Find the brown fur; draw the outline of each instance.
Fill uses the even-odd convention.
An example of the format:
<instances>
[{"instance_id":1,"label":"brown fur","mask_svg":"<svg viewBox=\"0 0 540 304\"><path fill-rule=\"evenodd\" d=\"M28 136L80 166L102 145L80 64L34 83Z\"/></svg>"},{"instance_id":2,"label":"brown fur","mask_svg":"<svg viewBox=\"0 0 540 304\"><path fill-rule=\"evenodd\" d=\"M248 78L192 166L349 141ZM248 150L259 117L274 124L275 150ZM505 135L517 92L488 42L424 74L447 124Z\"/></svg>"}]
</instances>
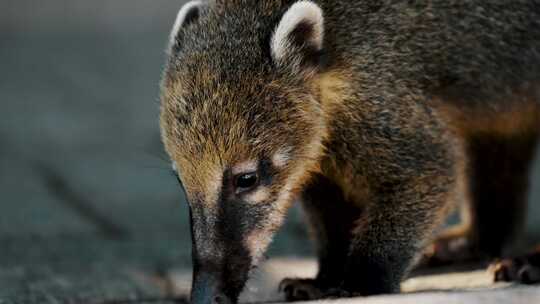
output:
<instances>
[{"instance_id":1,"label":"brown fur","mask_svg":"<svg viewBox=\"0 0 540 304\"><path fill-rule=\"evenodd\" d=\"M540 26L537 1L523 0L513 6L501 7L482 1L420 1L416 3L388 1L316 1L324 16L324 42L321 47L313 37L318 20L307 20L286 35L287 48L277 61L271 47L278 24L296 1L280 0L217 0L205 5L175 34L162 84L161 129L166 150L176 164L191 207L195 275L192 300L197 303L235 302L251 268L256 263L294 200L302 199L318 243L320 270L316 278L308 280L286 280L283 288L290 300L399 292L400 284L447 215L458 204L471 210L469 228L443 237L448 241L462 236L481 254L500 256L521 224L527 186L527 173L539 132ZM234 188L235 168L247 160L256 163L260 184L268 194L266 200L253 204ZM282 149L290 151L284 167L273 166L269 160Z\"/></svg>"},{"instance_id":2,"label":"brown fur","mask_svg":"<svg viewBox=\"0 0 540 304\"><path fill-rule=\"evenodd\" d=\"M455 129L459 136L465 138L477 134L497 134L501 136L511 136L529 132L540 128L540 105L536 102L537 96L534 96L530 93L519 93L512 97L516 100L509 100L507 105L500 109L488 109L474 108L470 109L461 107L452 102L445 101L434 102L433 105L450 125Z\"/></svg>"}]
</instances>

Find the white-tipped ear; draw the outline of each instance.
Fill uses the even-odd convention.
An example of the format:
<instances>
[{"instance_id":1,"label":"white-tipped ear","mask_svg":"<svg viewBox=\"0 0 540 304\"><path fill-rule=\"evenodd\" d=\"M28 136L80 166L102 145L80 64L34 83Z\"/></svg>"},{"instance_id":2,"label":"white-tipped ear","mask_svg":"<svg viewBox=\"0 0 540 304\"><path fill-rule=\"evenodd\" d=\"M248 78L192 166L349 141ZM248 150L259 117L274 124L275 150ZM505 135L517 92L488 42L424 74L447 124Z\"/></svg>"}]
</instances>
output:
<instances>
[{"instance_id":1,"label":"white-tipped ear","mask_svg":"<svg viewBox=\"0 0 540 304\"><path fill-rule=\"evenodd\" d=\"M199 18L200 12L204 4L199 0L194 0L185 4L179 11L169 38L169 47L172 47L175 43L179 31L182 28L197 20Z\"/></svg>"},{"instance_id":2,"label":"white-tipped ear","mask_svg":"<svg viewBox=\"0 0 540 304\"><path fill-rule=\"evenodd\" d=\"M278 63L282 63L288 59L297 58L304 56L308 56L321 51L323 47L324 25L324 19L322 9L316 4L310 1L300 1L293 4L284 14L271 39L271 53L274 60ZM307 52L312 54L300 54L303 52Z\"/></svg>"}]
</instances>

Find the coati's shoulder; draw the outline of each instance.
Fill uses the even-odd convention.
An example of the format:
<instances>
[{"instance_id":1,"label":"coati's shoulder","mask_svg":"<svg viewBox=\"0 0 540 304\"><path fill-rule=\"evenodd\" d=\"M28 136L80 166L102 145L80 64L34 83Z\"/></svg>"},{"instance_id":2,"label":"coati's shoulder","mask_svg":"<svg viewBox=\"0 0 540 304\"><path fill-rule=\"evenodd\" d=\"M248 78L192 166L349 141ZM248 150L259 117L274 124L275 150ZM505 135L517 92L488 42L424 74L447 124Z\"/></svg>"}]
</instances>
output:
<instances>
[{"instance_id":1,"label":"coati's shoulder","mask_svg":"<svg viewBox=\"0 0 540 304\"><path fill-rule=\"evenodd\" d=\"M475 100L497 98L507 87L516 87L528 81L538 81L540 73L540 7L537 1L532 0L503 2L495 4L483 0L463 1L452 1L436 0L411 2L399 1L319 1L325 14L325 48L337 61L346 62L369 81L375 79L392 82L407 82L411 85L416 85L435 93L443 91L453 97L463 95L472 96Z\"/></svg>"}]
</instances>

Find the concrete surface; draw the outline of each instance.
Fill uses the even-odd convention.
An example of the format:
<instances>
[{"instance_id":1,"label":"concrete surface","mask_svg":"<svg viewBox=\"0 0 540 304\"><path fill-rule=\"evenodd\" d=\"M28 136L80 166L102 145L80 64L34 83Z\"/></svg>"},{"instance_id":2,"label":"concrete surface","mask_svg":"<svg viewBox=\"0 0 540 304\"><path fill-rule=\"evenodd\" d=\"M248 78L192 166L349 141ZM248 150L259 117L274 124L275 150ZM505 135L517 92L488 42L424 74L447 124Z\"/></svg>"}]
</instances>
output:
<instances>
[{"instance_id":1,"label":"concrete surface","mask_svg":"<svg viewBox=\"0 0 540 304\"><path fill-rule=\"evenodd\" d=\"M403 294L360 298L317 301L323 303L330 303L347 304L351 303L382 304L410 304L453 303L490 304L497 303L514 304L527 304L540 303L540 286L520 286L507 283L493 283L492 274L484 269L476 269L432 274L413 277L403 282L402 287ZM297 258L276 258L268 261L253 273L245 292L241 296L240 301L244 303L278 303L284 300L278 289L279 282L285 277L312 277L316 272L316 263L313 259ZM189 292L190 272L183 270L170 273L168 277L174 289L174 294L181 296Z\"/></svg>"},{"instance_id":2,"label":"concrete surface","mask_svg":"<svg viewBox=\"0 0 540 304\"><path fill-rule=\"evenodd\" d=\"M182 1L170 0L150 1L140 0L120 1L50 0L45 3L28 0L0 0L0 304L37 303L181 303L189 287L190 245L186 206L161 147L158 126L158 84L164 57L163 50L170 26ZM268 256L309 256L312 251L296 209L289 217L287 225L277 237ZM276 264L254 276L260 277L243 297L248 302L275 297L275 284L290 269L301 272L313 272L313 263L301 260L294 263ZM426 293L362 301L416 301L414 297L452 300L456 297L486 297L492 301L501 295L517 299L521 296L536 297L538 288L505 288L448 293ZM529 234L532 239L540 233L540 205L534 203L529 216ZM540 170L537 163L531 196L533 203L540 199ZM451 282L454 277L448 276L428 282Z\"/></svg>"}]
</instances>

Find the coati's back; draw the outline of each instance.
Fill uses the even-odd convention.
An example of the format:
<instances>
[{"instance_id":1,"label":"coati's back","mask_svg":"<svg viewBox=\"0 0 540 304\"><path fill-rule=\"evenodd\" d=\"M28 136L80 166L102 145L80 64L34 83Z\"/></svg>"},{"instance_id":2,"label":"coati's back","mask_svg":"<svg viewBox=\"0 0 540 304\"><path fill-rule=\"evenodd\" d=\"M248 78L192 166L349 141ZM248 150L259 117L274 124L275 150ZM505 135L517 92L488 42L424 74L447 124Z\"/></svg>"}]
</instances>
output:
<instances>
[{"instance_id":1,"label":"coati's back","mask_svg":"<svg viewBox=\"0 0 540 304\"><path fill-rule=\"evenodd\" d=\"M540 83L540 1L534 0L506 1L448 1L444 0L426 1L328 1L321 2L324 8L326 24L325 49L332 54L328 57L336 64L352 67L364 77L361 81L376 82L384 81L421 87L436 95L444 95L460 102L474 101L479 102L492 102L506 99L512 90ZM376 94L385 94L379 90Z\"/></svg>"},{"instance_id":2,"label":"coati's back","mask_svg":"<svg viewBox=\"0 0 540 304\"><path fill-rule=\"evenodd\" d=\"M367 98L386 93L379 88L386 86L405 86L422 89L436 96L448 97L456 102L486 102L505 101L515 90L540 82L540 0L500 1L493 2L480 0L466 1L427 0L415 1L378 1L316 0L324 12L324 51L327 68L352 69L355 77L367 88L375 88L372 93L364 92ZM221 8L214 11L221 16L205 19L203 24L198 24L199 32L206 39L198 39L197 34L186 37L193 40L181 47L193 47L180 53L217 54L203 63L228 72L229 76L238 75L257 66L270 57L263 42L269 39L285 9L296 1L289 0L244 1L240 0L218 1L213 4ZM185 61L198 67L202 62Z\"/></svg>"}]
</instances>

